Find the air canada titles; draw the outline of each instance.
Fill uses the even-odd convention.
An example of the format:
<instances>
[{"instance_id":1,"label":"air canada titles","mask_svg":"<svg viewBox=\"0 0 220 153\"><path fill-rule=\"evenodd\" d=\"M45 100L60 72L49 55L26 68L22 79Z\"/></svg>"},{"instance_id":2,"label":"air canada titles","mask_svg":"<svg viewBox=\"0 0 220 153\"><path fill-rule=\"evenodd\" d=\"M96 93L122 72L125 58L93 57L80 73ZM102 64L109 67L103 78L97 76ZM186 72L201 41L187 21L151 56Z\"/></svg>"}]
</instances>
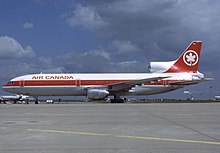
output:
<instances>
[{"instance_id":1,"label":"air canada titles","mask_svg":"<svg viewBox=\"0 0 220 153\"><path fill-rule=\"evenodd\" d=\"M35 75L37 76L32 76L32 80L70 80L74 79L74 77L70 75Z\"/></svg>"}]
</instances>

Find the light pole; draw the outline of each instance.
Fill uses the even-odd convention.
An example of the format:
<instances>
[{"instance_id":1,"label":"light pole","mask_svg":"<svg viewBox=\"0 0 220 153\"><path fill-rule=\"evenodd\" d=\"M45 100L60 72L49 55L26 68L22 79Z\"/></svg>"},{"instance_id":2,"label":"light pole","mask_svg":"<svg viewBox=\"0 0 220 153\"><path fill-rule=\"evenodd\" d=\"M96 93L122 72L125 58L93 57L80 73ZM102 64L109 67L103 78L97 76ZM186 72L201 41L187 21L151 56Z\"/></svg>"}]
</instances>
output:
<instances>
[{"instance_id":1,"label":"light pole","mask_svg":"<svg viewBox=\"0 0 220 153\"><path fill-rule=\"evenodd\" d=\"M210 86L210 101L212 98L212 86Z\"/></svg>"},{"instance_id":2,"label":"light pole","mask_svg":"<svg viewBox=\"0 0 220 153\"><path fill-rule=\"evenodd\" d=\"M190 92L188 89L184 91L184 94L187 94L187 100L193 100L193 97L191 92Z\"/></svg>"}]
</instances>

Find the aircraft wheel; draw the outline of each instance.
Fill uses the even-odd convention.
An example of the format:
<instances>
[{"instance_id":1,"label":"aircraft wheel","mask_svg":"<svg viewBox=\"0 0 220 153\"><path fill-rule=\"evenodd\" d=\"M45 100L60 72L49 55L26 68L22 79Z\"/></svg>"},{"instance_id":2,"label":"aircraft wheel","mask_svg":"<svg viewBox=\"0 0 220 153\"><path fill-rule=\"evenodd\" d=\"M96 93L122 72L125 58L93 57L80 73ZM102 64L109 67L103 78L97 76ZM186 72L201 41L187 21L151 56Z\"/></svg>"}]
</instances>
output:
<instances>
[{"instance_id":1,"label":"aircraft wheel","mask_svg":"<svg viewBox=\"0 0 220 153\"><path fill-rule=\"evenodd\" d=\"M121 99L120 98L119 103L124 103L124 101L125 100Z\"/></svg>"},{"instance_id":2,"label":"aircraft wheel","mask_svg":"<svg viewBox=\"0 0 220 153\"><path fill-rule=\"evenodd\" d=\"M122 99L118 99L120 100L116 99L111 99L111 103L124 103L124 100Z\"/></svg>"},{"instance_id":3,"label":"aircraft wheel","mask_svg":"<svg viewBox=\"0 0 220 153\"><path fill-rule=\"evenodd\" d=\"M114 99L109 100L112 102L110 103L116 103L116 100Z\"/></svg>"}]
</instances>

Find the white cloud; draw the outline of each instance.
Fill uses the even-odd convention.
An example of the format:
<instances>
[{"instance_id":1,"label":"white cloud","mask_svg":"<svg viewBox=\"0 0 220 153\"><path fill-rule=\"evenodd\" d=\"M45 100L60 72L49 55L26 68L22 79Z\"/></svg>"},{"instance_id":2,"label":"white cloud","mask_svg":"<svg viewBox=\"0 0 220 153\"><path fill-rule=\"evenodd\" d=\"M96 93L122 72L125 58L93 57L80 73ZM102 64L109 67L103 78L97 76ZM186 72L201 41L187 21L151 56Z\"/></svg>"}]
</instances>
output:
<instances>
[{"instance_id":1,"label":"white cloud","mask_svg":"<svg viewBox=\"0 0 220 153\"><path fill-rule=\"evenodd\" d=\"M94 51L90 51L82 53L74 54L76 53L67 53L61 56L57 57L59 62L63 64L65 72L75 73L80 72L129 72L146 72L147 70L147 66L145 62L139 62L134 60L121 62L122 61L111 61L117 56L109 54L106 50L98 50Z\"/></svg>"},{"instance_id":2,"label":"white cloud","mask_svg":"<svg viewBox=\"0 0 220 153\"><path fill-rule=\"evenodd\" d=\"M79 26L83 26L90 29L97 29L102 27L106 25L106 24L100 16L96 10L90 7L80 6L82 5L77 5L77 6L73 13L73 16L71 17L67 20L70 26L72 27Z\"/></svg>"},{"instance_id":3,"label":"white cloud","mask_svg":"<svg viewBox=\"0 0 220 153\"><path fill-rule=\"evenodd\" d=\"M13 59L15 60L5 60L3 61L5 62L1 63L0 68L2 72L4 72L5 73L0 73L0 77L2 80L0 81L7 81L12 78L22 75L33 73L39 72L39 68L38 65L34 64L34 62L24 61Z\"/></svg>"},{"instance_id":4,"label":"white cloud","mask_svg":"<svg viewBox=\"0 0 220 153\"><path fill-rule=\"evenodd\" d=\"M95 51L85 52L84 55L98 56L107 60L110 60L111 58L109 53L103 50L93 50Z\"/></svg>"},{"instance_id":5,"label":"white cloud","mask_svg":"<svg viewBox=\"0 0 220 153\"><path fill-rule=\"evenodd\" d=\"M33 28L34 24L33 26L33 23L29 22L25 22L27 23L24 23L23 28L25 29L29 29Z\"/></svg>"},{"instance_id":6,"label":"white cloud","mask_svg":"<svg viewBox=\"0 0 220 153\"><path fill-rule=\"evenodd\" d=\"M25 58L31 58L35 56L35 54L32 48L30 47L32 46L28 46L24 48L13 38L8 36L1 36L0 39L0 59L8 59Z\"/></svg>"},{"instance_id":7,"label":"white cloud","mask_svg":"<svg viewBox=\"0 0 220 153\"><path fill-rule=\"evenodd\" d=\"M54 68L43 69L42 72L43 73L64 73L65 69L62 67L56 67Z\"/></svg>"},{"instance_id":8,"label":"white cloud","mask_svg":"<svg viewBox=\"0 0 220 153\"><path fill-rule=\"evenodd\" d=\"M56 59L54 59L51 57L39 57L38 60L40 64L41 62L41 64L39 68L41 69L41 72L46 73L62 73L66 70L61 66L57 66Z\"/></svg>"},{"instance_id":9,"label":"white cloud","mask_svg":"<svg viewBox=\"0 0 220 153\"><path fill-rule=\"evenodd\" d=\"M53 64L53 59L50 57L39 57L38 60L39 58L39 62L43 64L44 65L46 66L44 67L51 67L54 63Z\"/></svg>"},{"instance_id":10,"label":"white cloud","mask_svg":"<svg viewBox=\"0 0 220 153\"><path fill-rule=\"evenodd\" d=\"M73 53L67 53L61 56L59 56L57 57L59 62L63 64L64 66L65 71L70 72L101 72L112 71L110 70L109 69L109 62L111 59L111 55L110 57L109 53L104 50L100 49L102 50L94 50L76 54L72 52Z\"/></svg>"},{"instance_id":11,"label":"white cloud","mask_svg":"<svg viewBox=\"0 0 220 153\"><path fill-rule=\"evenodd\" d=\"M127 72L134 71L132 72L136 71L141 71L145 70L145 65L143 66L144 65L140 62L136 61L122 61L124 62L120 62L113 64L117 67L118 71L121 71ZM146 70L147 72L147 67Z\"/></svg>"},{"instance_id":12,"label":"white cloud","mask_svg":"<svg viewBox=\"0 0 220 153\"><path fill-rule=\"evenodd\" d=\"M132 53L140 51L140 50L137 45L133 44L129 41L122 41L116 40L112 42L114 48L116 48L118 53Z\"/></svg>"},{"instance_id":13,"label":"white cloud","mask_svg":"<svg viewBox=\"0 0 220 153\"><path fill-rule=\"evenodd\" d=\"M141 59L135 57L142 57L142 62L146 56L149 61L154 60L166 60L175 59L186 47L192 40L201 40L204 42L203 49L203 53L208 61L214 65L219 61L212 60L218 53L220 34L220 21L218 18L220 11L219 7L220 1L213 0L211 4L208 0L197 0L193 1L187 0L183 1L179 0L165 0L161 1L149 0L115 0L107 1L94 0L90 1L86 1L82 4L76 4L76 7L71 17L69 17L68 22L72 27L79 26L92 30L99 36L105 39L105 38L115 40L106 49L111 57L111 62L118 62L126 60L134 60ZM205 68L208 69L213 70L213 68L208 66L206 62L202 62L204 56L202 56L200 65L201 71Z\"/></svg>"}]
</instances>

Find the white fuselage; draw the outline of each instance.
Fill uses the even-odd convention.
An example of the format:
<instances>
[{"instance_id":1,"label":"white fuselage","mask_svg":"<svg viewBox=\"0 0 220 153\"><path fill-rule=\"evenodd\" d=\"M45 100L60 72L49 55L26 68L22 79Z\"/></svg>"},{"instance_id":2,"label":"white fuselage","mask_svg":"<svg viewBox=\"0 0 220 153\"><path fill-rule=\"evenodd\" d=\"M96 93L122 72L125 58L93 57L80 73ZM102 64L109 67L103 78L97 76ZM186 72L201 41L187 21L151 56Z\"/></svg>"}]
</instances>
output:
<instances>
[{"instance_id":1,"label":"white fuselage","mask_svg":"<svg viewBox=\"0 0 220 153\"><path fill-rule=\"evenodd\" d=\"M86 92L88 88L100 88L105 89L105 86L122 82L133 80L137 80L155 77L159 76L164 77L169 77L162 80L145 84L136 85L129 90L125 92L120 93L120 95L147 95L163 93L183 87L185 85L171 85L170 82L183 81L189 81L200 78L204 78L203 74L199 73L118 73L86 74L37 74L27 75L15 78L5 85L3 87L4 90L12 93L28 95L33 96L86 96L88 92Z\"/></svg>"},{"instance_id":2,"label":"white fuselage","mask_svg":"<svg viewBox=\"0 0 220 153\"><path fill-rule=\"evenodd\" d=\"M166 92L181 88L187 85L192 85L204 81L204 75L198 72L198 67L202 43L201 41L193 41L180 56L180 57L173 61L163 62L151 62L149 66L151 73L114 73L90 74L37 74L27 75L19 77L13 79L3 86L4 90L12 93L35 96L87 96L89 99L98 100L104 99L111 95L115 97L111 102L121 102L120 96L127 95L146 95L157 94Z\"/></svg>"}]
</instances>

